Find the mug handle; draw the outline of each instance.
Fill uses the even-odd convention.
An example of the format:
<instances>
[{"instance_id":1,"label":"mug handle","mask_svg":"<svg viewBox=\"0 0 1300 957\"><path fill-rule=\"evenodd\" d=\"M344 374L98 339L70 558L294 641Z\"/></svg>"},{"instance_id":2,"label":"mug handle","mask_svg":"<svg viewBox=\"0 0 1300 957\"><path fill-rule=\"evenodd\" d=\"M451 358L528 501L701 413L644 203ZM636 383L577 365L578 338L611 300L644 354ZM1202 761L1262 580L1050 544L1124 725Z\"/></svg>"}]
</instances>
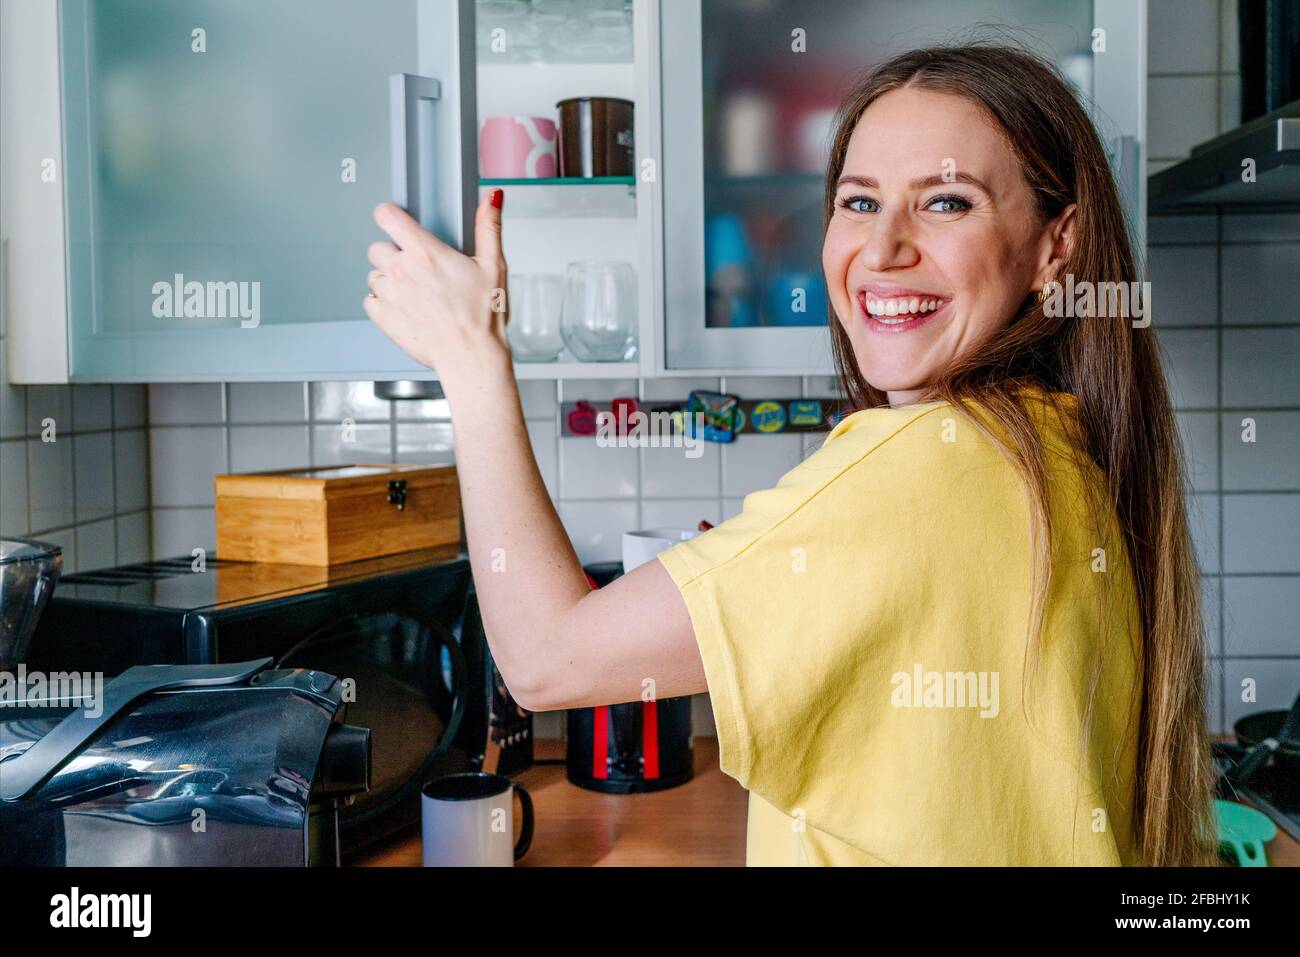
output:
<instances>
[{"instance_id":1,"label":"mug handle","mask_svg":"<svg viewBox=\"0 0 1300 957\"><path fill-rule=\"evenodd\" d=\"M531 846L534 829L534 813L532 800L526 789L521 783L513 782L513 788L520 798L522 811L522 823L520 837L514 849L514 860L517 861L523 857Z\"/></svg>"}]
</instances>

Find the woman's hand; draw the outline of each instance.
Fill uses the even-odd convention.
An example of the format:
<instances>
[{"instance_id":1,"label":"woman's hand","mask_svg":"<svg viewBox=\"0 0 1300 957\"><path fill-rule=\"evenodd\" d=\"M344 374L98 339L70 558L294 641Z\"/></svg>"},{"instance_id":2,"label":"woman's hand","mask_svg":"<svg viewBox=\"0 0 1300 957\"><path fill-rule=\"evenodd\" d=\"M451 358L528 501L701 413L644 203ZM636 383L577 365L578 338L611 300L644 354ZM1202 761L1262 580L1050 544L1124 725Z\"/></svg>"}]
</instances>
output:
<instances>
[{"instance_id":1,"label":"woman's hand","mask_svg":"<svg viewBox=\"0 0 1300 957\"><path fill-rule=\"evenodd\" d=\"M507 267L501 245L501 189L490 190L479 203L475 219L475 256L466 256L425 230L401 208L388 202L375 208L374 220L393 240L373 243L367 253L374 268L367 277L370 293L362 302L367 315L408 355L437 372L444 385L449 380L474 379L478 373L509 364L510 352L505 328L508 318Z\"/></svg>"}]
</instances>

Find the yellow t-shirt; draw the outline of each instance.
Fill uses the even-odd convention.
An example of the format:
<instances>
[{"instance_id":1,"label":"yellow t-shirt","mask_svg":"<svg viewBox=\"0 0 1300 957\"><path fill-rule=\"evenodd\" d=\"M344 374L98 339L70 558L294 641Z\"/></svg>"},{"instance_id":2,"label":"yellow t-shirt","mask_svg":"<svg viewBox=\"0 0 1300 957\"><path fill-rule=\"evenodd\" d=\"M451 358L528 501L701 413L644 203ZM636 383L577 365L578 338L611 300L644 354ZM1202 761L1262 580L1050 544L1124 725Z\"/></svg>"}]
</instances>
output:
<instances>
[{"instance_id":1,"label":"yellow t-shirt","mask_svg":"<svg viewBox=\"0 0 1300 957\"><path fill-rule=\"evenodd\" d=\"M859 411L838 423L820 449L769 489L747 495L741 514L659 555L686 602L700 648L716 721L722 770L749 789L748 865L1049 865L1138 863L1132 820L1140 691L1140 624L1128 560L1112 514L1095 531L1084 503L1086 486L1101 489L1101 474L1070 452L1074 398L1060 395L1065 420L1037 393L1028 404L1045 446L1052 525L1052 573L1037 671L1025 682L1033 572L1028 494L1009 460L976 426L944 402ZM1092 731L1085 746L1083 719L1094 679Z\"/></svg>"}]
</instances>

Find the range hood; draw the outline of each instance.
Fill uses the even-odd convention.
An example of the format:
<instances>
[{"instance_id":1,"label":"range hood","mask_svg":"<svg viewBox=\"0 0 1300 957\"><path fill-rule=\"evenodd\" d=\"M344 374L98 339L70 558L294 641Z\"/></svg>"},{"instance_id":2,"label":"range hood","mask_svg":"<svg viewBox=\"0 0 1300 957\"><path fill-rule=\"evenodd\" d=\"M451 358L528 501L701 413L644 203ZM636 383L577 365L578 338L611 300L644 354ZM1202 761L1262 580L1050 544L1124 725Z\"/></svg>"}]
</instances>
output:
<instances>
[{"instance_id":1,"label":"range hood","mask_svg":"<svg viewBox=\"0 0 1300 957\"><path fill-rule=\"evenodd\" d=\"M1149 178L1148 185L1148 208L1150 212L1192 211L1219 208L1248 208L1264 204L1300 206L1300 99L1194 148L1189 158ZM1254 160L1254 182L1243 181L1245 159Z\"/></svg>"}]
</instances>

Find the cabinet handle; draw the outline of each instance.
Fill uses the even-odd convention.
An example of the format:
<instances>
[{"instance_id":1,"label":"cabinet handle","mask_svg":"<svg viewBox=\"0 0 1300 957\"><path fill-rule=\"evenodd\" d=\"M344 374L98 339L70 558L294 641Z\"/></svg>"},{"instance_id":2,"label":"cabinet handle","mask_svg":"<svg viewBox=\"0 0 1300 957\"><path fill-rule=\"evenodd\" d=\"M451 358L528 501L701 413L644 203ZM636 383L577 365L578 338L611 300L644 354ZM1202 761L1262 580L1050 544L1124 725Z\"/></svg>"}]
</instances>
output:
<instances>
[{"instance_id":1,"label":"cabinet handle","mask_svg":"<svg viewBox=\"0 0 1300 957\"><path fill-rule=\"evenodd\" d=\"M433 123L426 124L422 136L418 110L421 101L437 101L440 97L440 82L436 79L412 74L401 73L390 75L390 147L393 202L402 207L427 230L434 232L435 201L432 158L436 155L433 146ZM422 154L430 161L420 163Z\"/></svg>"}]
</instances>

